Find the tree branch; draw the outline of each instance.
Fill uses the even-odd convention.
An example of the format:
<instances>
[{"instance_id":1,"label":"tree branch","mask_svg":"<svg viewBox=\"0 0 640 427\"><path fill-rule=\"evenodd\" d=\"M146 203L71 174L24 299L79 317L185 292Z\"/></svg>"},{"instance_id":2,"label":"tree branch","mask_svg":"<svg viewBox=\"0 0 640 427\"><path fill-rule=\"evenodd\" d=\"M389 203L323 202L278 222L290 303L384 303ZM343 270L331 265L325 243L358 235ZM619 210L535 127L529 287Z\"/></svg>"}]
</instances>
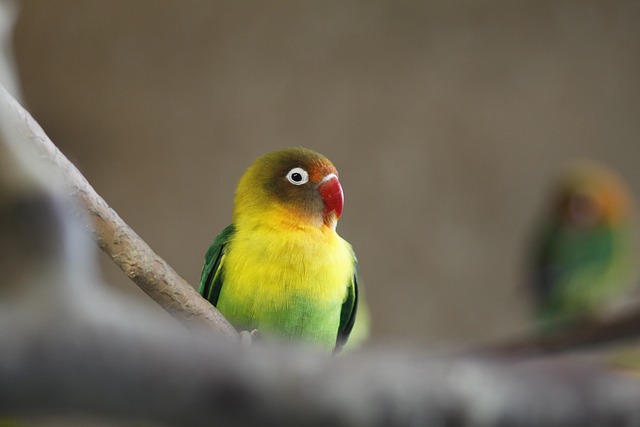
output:
<instances>
[{"instance_id":1,"label":"tree branch","mask_svg":"<svg viewBox=\"0 0 640 427\"><path fill-rule=\"evenodd\" d=\"M190 335L149 335L123 328L108 328L93 322L78 324L69 321L30 335L19 334L0 326L0 345L13 351L0 354L0 412L14 416L84 414L107 419L130 420L184 426L234 425L289 426L404 426L411 425L472 426L572 426L635 425L640 418L640 384L633 379L605 372L584 361L573 360L517 365L461 360L407 360L408 355L375 353L348 356L332 361L313 353L255 348L245 352L202 341Z\"/></svg>"},{"instance_id":2,"label":"tree branch","mask_svg":"<svg viewBox=\"0 0 640 427\"><path fill-rule=\"evenodd\" d=\"M520 359L543 356L568 351L573 351L593 348L605 344L618 343L628 340L636 339L640 334L640 307L634 307L604 319L585 321L562 329L555 333L550 333L545 335L517 337L513 339L494 344L486 344L470 351L468 354L502 356Z\"/></svg>"},{"instance_id":3,"label":"tree branch","mask_svg":"<svg viewBox=\"0 0 640 427\"><path fill-rule=\"evenodd\" d=\"M40 154L42 158L59 169L75 201L79 202L74 208L75 215L83 220L79 222L91 233L100 248L149 296L179 321L188 326L203 325L236 340L237 332L215 308L203 298L140 238L96 192L74 165L61 153L27 111L22 108L4 88L0 88L0 102L5 104L10 123L26 142L30 143ZM90 216L90 221L86 221L86 211Z\"/></svg>"}]
</instances>

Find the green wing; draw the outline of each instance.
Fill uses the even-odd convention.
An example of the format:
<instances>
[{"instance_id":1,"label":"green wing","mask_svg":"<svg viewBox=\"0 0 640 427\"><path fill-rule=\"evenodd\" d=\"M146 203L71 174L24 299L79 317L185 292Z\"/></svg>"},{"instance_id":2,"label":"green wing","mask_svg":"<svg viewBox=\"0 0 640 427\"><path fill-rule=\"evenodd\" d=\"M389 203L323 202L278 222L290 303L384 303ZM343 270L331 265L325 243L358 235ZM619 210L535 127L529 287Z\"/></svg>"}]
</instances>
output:
<instances>
[{"instance_id":1,"label":"green wing","mask_svg":"<svg viewBox=\"0 0 640 427\"><path fill-rule=\"evenodd\" d=\"M342 305L339 328L338 330L336 344L335 352L340 351L347 341L355 323L358 301L358 291L357 278L358 274L357 269L357 261L354 257L354 274L351 282L348 288L348 294L346 299Z\"/></svg>"},{"instance_id":2,"label":"green wing","mask_svg":"<svg viewBox=\"0 0 640 427\"><path fill-rule=\"evenodd\" d=\"M602 224L586 229L571 229L561 224L552 224L538 245L536 263L533 267L532 282L537 300L537 314L542 332L553 331L574 320L581 320L598 314L616 298L622 295L626 287L633 285L633 249L628 239L631 234L624 225L612 226Z\"/></svg>"},{"instance_id":3,"label":"green wing","mask_svg":"<svg viewBox=\"0 0 640 427\"><path fill-rule=\"evenodd\" d=\"M222 284L222 274L221 261L225 253L225 246L231 239L235 232L234 226L230 225L223 230L216 238L208 250L206 254L201 276L199 288L198 292L216 307L218 300Z\"/></svg>"}]
</instances>

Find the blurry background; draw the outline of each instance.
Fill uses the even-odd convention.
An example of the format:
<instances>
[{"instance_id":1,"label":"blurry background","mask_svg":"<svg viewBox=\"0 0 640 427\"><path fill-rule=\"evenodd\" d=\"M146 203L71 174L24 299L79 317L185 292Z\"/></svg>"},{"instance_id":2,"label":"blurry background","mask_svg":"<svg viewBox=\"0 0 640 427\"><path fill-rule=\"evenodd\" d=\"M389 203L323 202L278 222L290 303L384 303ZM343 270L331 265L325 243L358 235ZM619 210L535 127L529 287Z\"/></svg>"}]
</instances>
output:
<instances>
[{"instance_id":1,"label":"blurry background","mask_svg":"<svg viewBox=\"0 0 640 427\"><path fill-rule=\"evenodd\" d=\"M373 343L398 342L440 347L503 337L529 328L529 307L525 290L527 250L556 173L568 159L588 156L609 164L628 180L635 194L640 193L640 3L636 1L475 1L284 1L26 0L21 2L14 44L25 104L59 148L76 164L106 201L163 257L192 284L197 285L204 253L218 232L230 222L235 184L245 169L259 155L284 146L302 145L326 154L338 168L347 199L338 230L355 248L373 317ZM106 279L141 299L147 298L104 256Z\"/></svg>"}]
</instances>

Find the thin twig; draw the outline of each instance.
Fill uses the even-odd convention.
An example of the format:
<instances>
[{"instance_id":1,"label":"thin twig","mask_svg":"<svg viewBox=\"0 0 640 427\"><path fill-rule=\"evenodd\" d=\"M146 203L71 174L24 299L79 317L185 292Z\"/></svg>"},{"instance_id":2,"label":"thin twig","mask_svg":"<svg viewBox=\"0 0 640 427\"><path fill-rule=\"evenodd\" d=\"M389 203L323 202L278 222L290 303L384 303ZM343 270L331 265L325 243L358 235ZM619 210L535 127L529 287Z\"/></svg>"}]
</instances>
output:
<instances>
[{"instance_id":1,"label":"thin twig","mask_svg":"<svg viewBox=\"0 0 640 427\"><path fill-rule=\"evenodd\" d=\"M0 97L7 106L8 113L12 115L12 123L23 138L30 142L45 160L55 165L60 171L73 197L80 207L74 209L82 224L91 234L100 248L148 295L175 318L187 325L204 325L217 332L234 339L238 336L236 331L220 313L207 301L203 298L139 237L105 201L93 188L79 171L57 148L34 119L5 89L1 88ZM90 221L86 221L86 210L90 216Z\"/></svg>"}]
</instances>

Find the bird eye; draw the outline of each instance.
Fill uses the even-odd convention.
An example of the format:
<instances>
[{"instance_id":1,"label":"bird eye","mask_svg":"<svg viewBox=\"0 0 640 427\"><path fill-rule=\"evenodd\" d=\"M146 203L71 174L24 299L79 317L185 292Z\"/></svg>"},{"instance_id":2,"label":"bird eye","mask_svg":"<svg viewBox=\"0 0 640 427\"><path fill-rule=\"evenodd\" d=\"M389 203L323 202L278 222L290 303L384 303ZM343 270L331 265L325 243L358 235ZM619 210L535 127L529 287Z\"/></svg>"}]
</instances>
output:
<instances>
[{"instance_id":1,"label":"bird eye","mask_svg":"<svg viewBox=\"0 0 640 427\"><path fill-rule=\"evenodd\" d=\"M289 182L295 185L301 185L308 182L308 173L303 168L297 167L292 169L288 172L286 176Z\"/></svg>"}]
</instances>

